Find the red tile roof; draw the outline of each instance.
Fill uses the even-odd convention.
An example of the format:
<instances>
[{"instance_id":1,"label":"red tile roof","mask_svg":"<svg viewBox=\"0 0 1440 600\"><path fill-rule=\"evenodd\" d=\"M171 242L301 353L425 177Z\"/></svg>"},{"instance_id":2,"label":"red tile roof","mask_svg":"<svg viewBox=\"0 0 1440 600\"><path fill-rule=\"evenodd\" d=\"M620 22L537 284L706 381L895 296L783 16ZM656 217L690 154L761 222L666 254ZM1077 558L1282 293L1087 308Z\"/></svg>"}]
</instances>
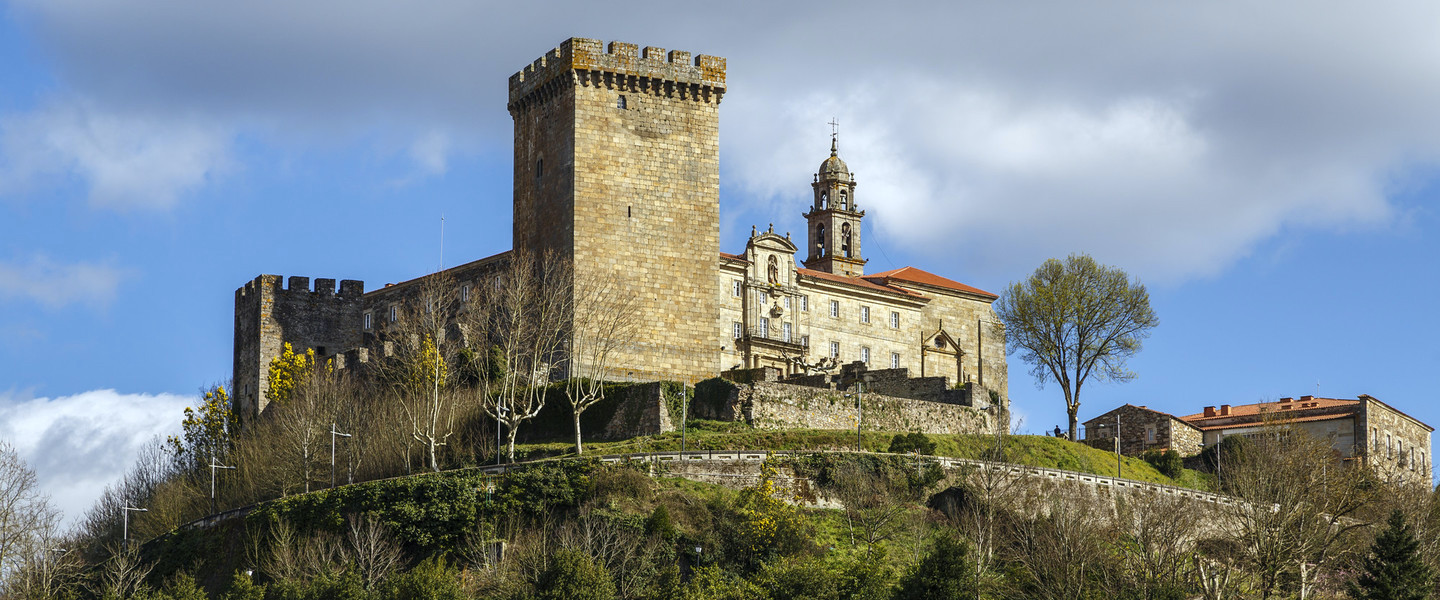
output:
<instances>
[{"instance_id":1,"label":"red tile roof","mask_svg":"<svg viewBox=\"0 0 1440 600\"><path fill-rule=\"evenodd\" d=\"M888 285L891 280L916 283L995 298L999 297L992 293L933 274L914 267L907 266L897 269L863 276L867 279L880 279L883 283Z\"/></svg>"},{"instance_id":2,"label":"red tile roof","mask_svg":"<svg viewBox=\"0 0 1440 600\"><path fill-rule=\"evenodd\" d=\"M1228 415L1221 415L1217 408L1214 416L1206 416L1203 412L1179 418L1203 430L1242 426L1246 423L1260 423L1262 416L1275 418L1290 422L1299 422L1337 418L1335 413L1323 415L1307 415L1308 411L1345 407L1359 408L1361 401L1357 399L1311 398L1295 398L1288 402L1269 402L1232 406ZM1223 425L1211 425L1210 422L1231 421ZM1297 417L1288 416L1296 414L1304 415ZM1282 407L1289 405L1288 409Z\"/></svg>"},{"instance_id":3,"label":"red tile roof","mask_svg":"<svg viewBox=\"0 0 1440 600\"><path fill-rule=\"evenodd\" d=\"M1302 416L1290 416L1294 413L1304 414L1305 410L1293 409L1289 411L1277 411L1274 415L1276 424L1284 424L1319 421L1348 418L1355 413L1336 413ZM1202 431L1214 431L1240 427L1247 427L1262 423L1259 418L1251 420L1222 424L1207 425L1202 422L1191 422L1190 424Z\"/></svg>"},{"instance_id":4,"label":"red tile roof","mask_svg":"<svg viewBox=\"0 0 1440 600\"><path fill-rule=\"evenodd\" d=\"M803 268L797 268L797 273L804 276L880 291L912 297L924 298L924 295L898 287L888 285L884 283L878 283L859 277L851 277Z\"/></svg>"},{"instance_id":5,"label":"red tile roof","mask_svg":"<svg viewBox=\"0 0 1440 600\"><path fill-rule=\"evenodd\" d=\"M720 256L724 259L736 260L743 262L749 262L743 255L720 252Z\"/></svg>"}]
</instances>

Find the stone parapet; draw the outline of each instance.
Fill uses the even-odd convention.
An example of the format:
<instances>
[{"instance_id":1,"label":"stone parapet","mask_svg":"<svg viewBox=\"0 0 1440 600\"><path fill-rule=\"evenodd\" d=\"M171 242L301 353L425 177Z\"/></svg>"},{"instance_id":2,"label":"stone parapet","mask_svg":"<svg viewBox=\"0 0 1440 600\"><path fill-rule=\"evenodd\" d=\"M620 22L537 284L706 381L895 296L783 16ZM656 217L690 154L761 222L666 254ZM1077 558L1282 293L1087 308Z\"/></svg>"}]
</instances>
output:
<instances>
[{"instance_id":1,"label":"stone parapet","mask_svg":"<svg viewBox=\"0 0 1440 600\"><path fill-rule=\"evenodd\" d=\"M509 103L512 111L529 102L531 97L544 91L546 86L569 85L575 81L571 78L581 73L614 83L618 79L620 85L632 85L641 90L667 94L679 94L718 101L726 88L726 59L702 54L695 56L685 51L669 51L655 47L645 47L642 52L638 45L613 41L608 46L600 40L581 38L570 38L512 76L509 81Z\"/></svg>"}]
</instances>

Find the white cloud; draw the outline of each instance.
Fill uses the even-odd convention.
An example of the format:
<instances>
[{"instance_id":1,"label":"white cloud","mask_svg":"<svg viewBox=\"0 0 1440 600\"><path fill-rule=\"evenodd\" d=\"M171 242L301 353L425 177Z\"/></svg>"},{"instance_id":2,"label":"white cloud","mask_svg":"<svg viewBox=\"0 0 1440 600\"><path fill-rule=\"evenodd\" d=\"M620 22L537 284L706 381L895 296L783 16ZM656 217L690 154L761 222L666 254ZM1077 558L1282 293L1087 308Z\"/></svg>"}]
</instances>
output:
<instances>
[{"instance_id":1,"label":"white cloud","mask_svg":"<svg viewBox=\"0 0 1440 600\"><path fill-rule=\"evenodd\" d=\"M30 300L50 309L57 309L73 304L83 304L97 310L106 308L113 300L119 286L130 272L107 262L81 262L65 264L58 263L42 255L35 255L27 261L0 261L0 301L16 299Z\"/></svg>"},{"instance_id":2,"label":"white cloud","mask_svg":"<svg viewBox=\"0 0 1440 600\"><path fill-rule=\"evenodd\" d=\"M77 177L88 186L91 205L112 209L168 209L185 193L195 190L230 165L230 133L201 119L122 112L90 101L65 100L53 102L33 112L7 115L0 119L0 194L18 192L46 177Z\"/></svg>"},{"instance_id":3,"label":"white cloud","mask_svg":"<svg viewBox=\"0 0 1440 600\"><path fill-rule=\"evenodd\" d=\"M1432 34L1440 5L1421 1L1374 4L1297 0L1263 5L1108 1L1085 3L732 3L699 19L680 10L615 11L608 4L575 2L538 11L527 5L494 6L451 0L412 5L376 1L236 4L141 0L120 5L99 0L10 0L75 91L94 99L97 115L167 115L167 119L139 121L138 133L98 117L35 118L64 124L57 131L117 131L99 138L154 140L155 152L109 152L124 143L93 143L73 134L40 145L95 180L98 198L150 196L161 207L206 179L236 131L271 144L322 145L381 138L388 153L408 154L423 174L444 174L454 151L489 146L482 155L504 156L511 121L504 110L506 77L569 35L599 36L728 57L729 87L722 113L725 185L752 196L741 207L761 222L795 217L825 147L826 120L842 117L842 150L858 177L880 237L948 272L1014 278L1047 257L1083 250L1149 278L1181 280L1220 272L1262 241L1290 228L1376 227L1393 222L1392 175L1440 161L1440 38ZM170 192L152 195L129 193L149 187Z\"/></svg>"},{"instance_id":4,"label":"white cloud","mask_svg":"<svg viewBox=\"0 0 1440 600\"><path fill-rule=\"evenodd\" d=\"M141 448L158 437L178 433L183 410L194 398L169 394L124 394L111 390L96 390L73 395L50 398L33 398L14 392L0 392L0 438L13 444L22 457L36 472L42 486L64 513L66 523L73 523L89 509L108 485L113 484L131 467Z\"/></svg>"}]
</instances>

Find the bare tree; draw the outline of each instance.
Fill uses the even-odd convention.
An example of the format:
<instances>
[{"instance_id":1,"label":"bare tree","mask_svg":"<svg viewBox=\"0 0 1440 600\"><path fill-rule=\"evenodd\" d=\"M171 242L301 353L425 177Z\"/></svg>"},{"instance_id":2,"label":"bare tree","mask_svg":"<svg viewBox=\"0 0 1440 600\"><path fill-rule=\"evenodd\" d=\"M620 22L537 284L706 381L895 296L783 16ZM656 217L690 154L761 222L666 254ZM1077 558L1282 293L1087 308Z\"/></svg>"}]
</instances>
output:
<instances>
[{"instance_id":1,"label":"bare tree","mask_svg":"<svg viewBox=\"0 0 1440 600\"><path fill-rule=\"evenodd\" d=\"M1247 569L1254 578L1260 598L1272 598L1288 575L1297 579L1303 597L1316 572L1331 567L1342 541L1355 531L1367 525L1359 513L1379 487L1365 469L1342 468L1329 440L1314 437L1296 427L1276 423L1249 437L1242 450L1223 464L1228 490L1241 501L1230 504L1225 511L1226 521L1233 525L1232 537L1243 552Z\"/></svg>"},{"instance_id":2,"label":"bare tree","mask_svg":"<svg viewBox=\"0 0 1440 600\"><path fill-rule=\"evenodd\" d=\"M455 430L458 395L452 384L450 370L461 348L459 335L451 335L451 328L455 325L460 293L456 282L450 274L442 272L423 277L402 304L404 314L386 329L386 338L393 343L396 355L386 364L390 372L388 378L408 422L408 435L424 449L426 466L433 471L439 471L439 449L447 445Z\"/></svg>"},{"instance_id":3,"label":"bare tree","mask_svg":"<svg viewBox=\"0 0 1440 600\"><path fill-rule=\"evenodd\" d=\"M403 558L400 548L393 542L389 530L371 512L363 515L351 515L347 517L347 539L357 573L360 577L365 589L372 589L395 571Z\"/></svg>"},{"instance_id":4,"label":"bare tree","mask_svg":"<svg viewBox=\"0 0 1440 600\"><path fill-rule=\"evenodd\" d=\"M573 316L571 288L573 278L570 266L555 256L548 254L538 259L522 251L514 251L503 273L490 285L483 286L483 306L468 312L470 331L482 332L491 347L496 349L502 368L492 375L487 368L481 373L499 380L486 380L481 387L485 412L505 426L506 456L513 461L516 436L521 425L539 414L545 405L547 384L565 365L564 342L569 339Z\"/></svg>"},{"instance_id":5,"label":"bare tree","mask_svg":"<svg viewBox=\"0 0 1440 600\"><path fill-rule=\"evenodd\" d=\"M0 581L6 581L22 562L24 551L48 528L53 527L58 515L41 489L35 472L27 466L16 450L8 442L0 441Z\"/></svg>"},{"instance_id":6,"label":"bare tree","mask_svg":"<svg viewBox=\"0 0 1440 600\"><path fill-rule=\"evenodd\" d=\"M837 467L832 475L834 493L844 507L852 545L857 546L857 540L864 543L867 557L871 554L877 544L892 539L902 526L909 512L906 500L914 496L906 476L883 467L873 470L852 462L847 462Z\"/></svg>"},{"instance_id":7,"label":"bare tree","mask_svg":"<svg viewBox=\"0 0 1440 600\"><path fill-rule=\"evenodd\" d=\"M307 492L311 491L312 484L320 481L317 472L322 470L328 456L324 449L329 443L328 429L335 419L342 401L340 379L343 375L336 373L329 361L315 362L312 352L308 368L297 377L296 386L289 398L274 402L274 418L279 437L271 443L278 442L287 463L293 467L293 481L298 480L296 486Z\"/></svg>"},{"instance_id":8,"label":"bare tree","mask_svg":"<svg viewBox=\"0 0 1440 600\"><path fill-rule=\"evenodd\" d=\"M1026 281L1011 283L994 307L1007 332L1008 353L1020 352L1022 360L1032 365L1031 372L1040 386L1051 380L1062 386L1069 418L1069 440L1076 441L1081 387L1093 376L1096 380L1127 381L1136 376L1125 367L1126 360L1139 351L1143 340L1159 321L1151 308L1145 286L1136 281L1132 282L1123 270L1099 264L1087 254L1068 256L1064 261L1049 258Z\"/></svg>"},{"instance_id":9,"label":"bare tree","mask_svg":"<svg viewBox=\"0 0 1440 600\"><path fill-rule=\"evenodd\" d=\"M1061 489L1047 482L1040 482L1032 493L1028 493L1021 513L1028 516L1011 520L1008 551L1012 560L1024 568L1018 581L1030 596L1047 600L1077 600L1086 597L1088 584L1103 567L1106 557L1103 533L1106 510L1088 494Z\"/></svg>"},{"instance_id":10,"label":"bare tree","mask_svg":"<svg viewBox=\"0 0 1440 600\"><path fill-rule=\"evenodd\" d=\"M1138 597L1147 600L1170 597L1185 586L1197 535L1197 523L1213 522L1212 515L1204 514L1194 500L1148 492L1136 492L1117 499L1113 534L1110 538L1116 554L1122 561L1121 573L1129 588L1137 591Z\"/></svg>"},{"instance_id":11,"label":"bare tree","mask_svg":"<svg viewBox=\"0 0 1440 600\"><path fill-rule=\"evenodd\" d=\"M635 296L619 291L617 275L613 272L600 273L576 274L573 278L573 321L569 343L569 375L565 388L567 397L571 405L574 423L576 454L583 454L583 442L580 419L584 411L604 399L604 385L617 352L633 343L640 330Z\"/></svg>"},{"instance_id":12,"label":"bare tree","mask_svg":"<svg viewBox=\"0 0 1440 600\"><path fill-rule=\"evenodd\" d=\"M101 564L87 586L94 596L104 598L130 598L143 588L145 579L149 574L154 565L141 560L136 546L125 544L110 544L105 547L108 557Z\"/></svg>"}]
</instances>

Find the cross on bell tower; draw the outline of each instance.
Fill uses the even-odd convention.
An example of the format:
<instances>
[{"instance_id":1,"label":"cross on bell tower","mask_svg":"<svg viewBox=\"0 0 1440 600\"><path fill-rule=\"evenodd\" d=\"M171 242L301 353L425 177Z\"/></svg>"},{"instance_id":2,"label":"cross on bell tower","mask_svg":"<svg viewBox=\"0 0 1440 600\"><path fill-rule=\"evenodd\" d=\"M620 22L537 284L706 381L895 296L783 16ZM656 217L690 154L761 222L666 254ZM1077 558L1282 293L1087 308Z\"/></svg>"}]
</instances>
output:
<instances>
[{"instance_id":1,"label":"cross on bell tower","mask_svg":"<svg viewBox=\"0 0 1440 600\"><path fill-rule=\"evenodd\" d=\"M808 252L804 264L807 268L847 276L863 276L866 261L861 254L861 225L865 212L858 209L855 197L856 183L845 162L838 157L838 122L832 118L832 145L830 155L820 166L812 184L814 196L812 208L802 215L808 220Z\"/></svg>"}]
</instances>

